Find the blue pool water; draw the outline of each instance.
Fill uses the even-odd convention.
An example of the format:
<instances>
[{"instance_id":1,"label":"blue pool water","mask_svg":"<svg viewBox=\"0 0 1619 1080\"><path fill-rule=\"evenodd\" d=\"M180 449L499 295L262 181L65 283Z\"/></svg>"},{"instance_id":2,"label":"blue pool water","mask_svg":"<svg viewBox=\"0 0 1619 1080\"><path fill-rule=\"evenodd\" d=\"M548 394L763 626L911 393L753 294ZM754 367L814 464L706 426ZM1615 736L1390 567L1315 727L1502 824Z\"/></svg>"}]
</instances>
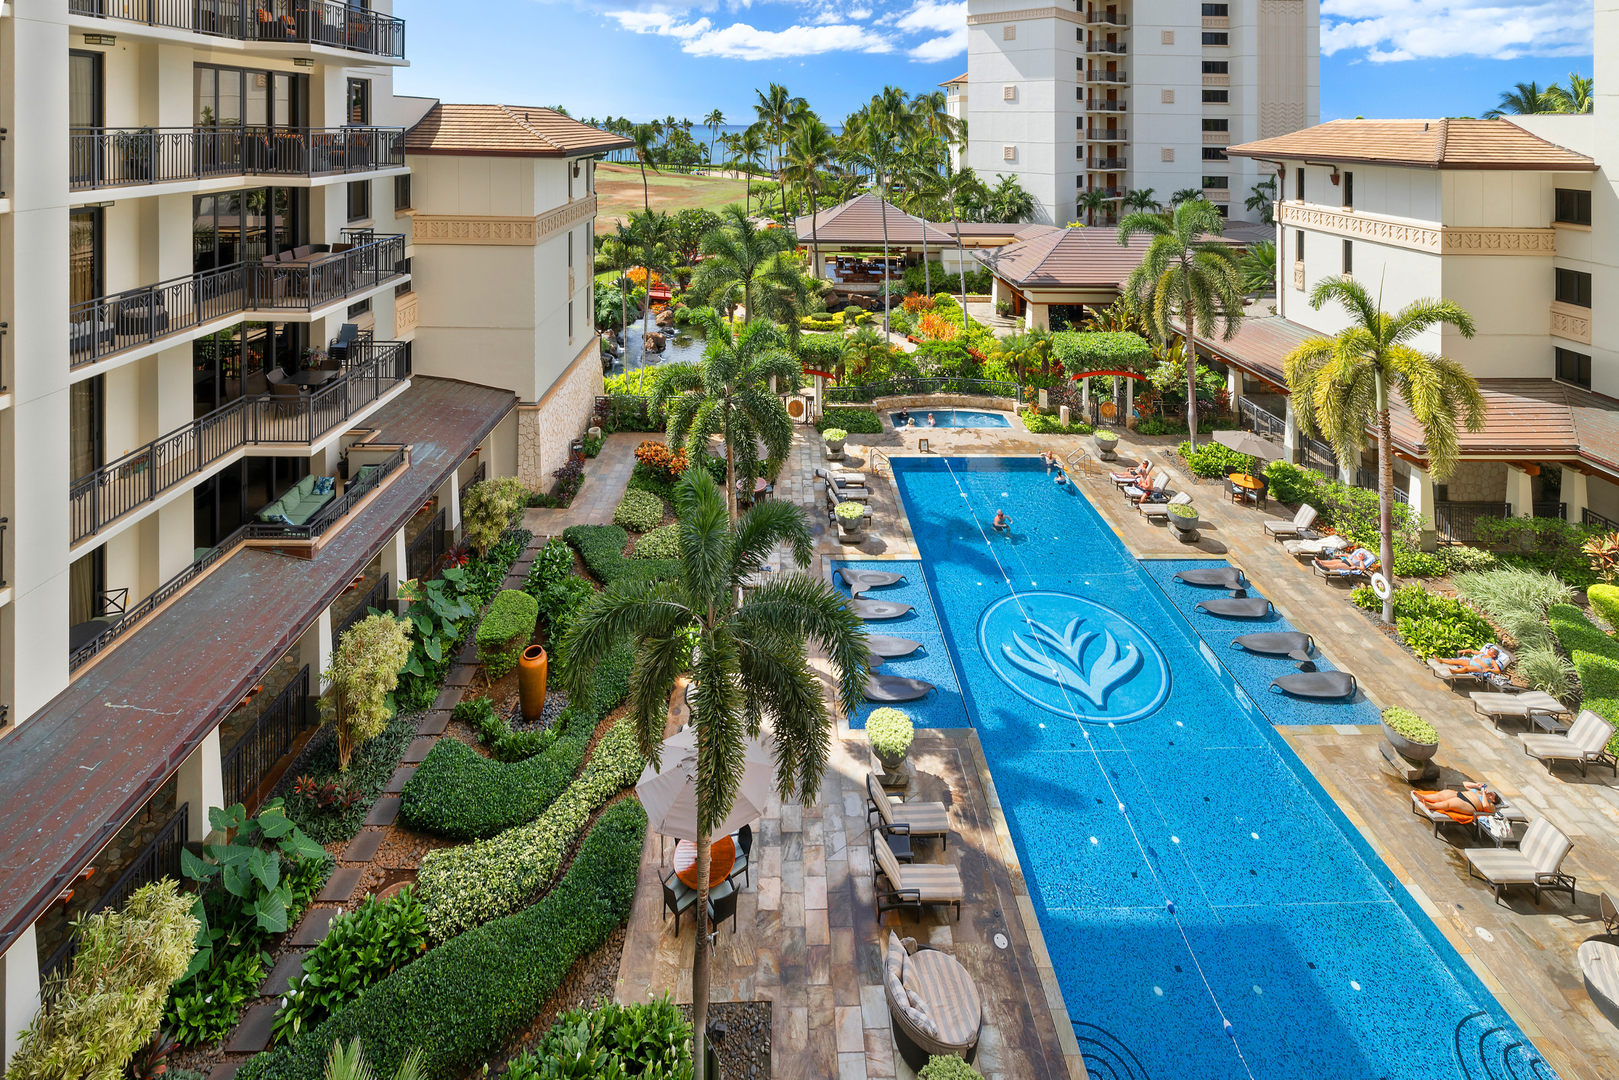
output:
<instances>
[{"instance_id":1,"label":"blue pool water","mask_svg":"<svg viewBox=\"0 0 1619 1080\"><path fill-rule=\"evenodd\" d=\"M1277 734L1270 723L1368 723L1376 720L1370 705L1298 703L1262 693L1271 676L1293 670L1280 661L1232 662L1233 625L1187 611L1197 598L1168 583L1177 566L1137 562L1078 491L1054 488L1035 459L896 458L894 475L921 554L920 564L871 563L908 572L906 583L868 595L916 604L906 619L871 624L871 630L925 640L928 654L916 662L942 672L934 643L946 651L951 679L910 712L935 727L972 723L979 731L1063 994L1093 1078L1317 1079L1552 1077L1553 1072ZM1009 536L988 528L997 508L1013 518Z\"/></svg>"},{"instance_id":2,"label":"blue pool water","mask_svg":"<svg viewBox=\"0 0 1619 1080\"><path fill-rule=\"evenodd\" d=\"M910 410L910 419L914 428L928 428L927 418L930 413L934 418L936 428L963 428L1010 427L1010 422L1004 413L948 408L931 410L918 408ZM890 422L897 428L905 426L905 421L897 410L889 413Z\"/></svg>"}]
</instances>

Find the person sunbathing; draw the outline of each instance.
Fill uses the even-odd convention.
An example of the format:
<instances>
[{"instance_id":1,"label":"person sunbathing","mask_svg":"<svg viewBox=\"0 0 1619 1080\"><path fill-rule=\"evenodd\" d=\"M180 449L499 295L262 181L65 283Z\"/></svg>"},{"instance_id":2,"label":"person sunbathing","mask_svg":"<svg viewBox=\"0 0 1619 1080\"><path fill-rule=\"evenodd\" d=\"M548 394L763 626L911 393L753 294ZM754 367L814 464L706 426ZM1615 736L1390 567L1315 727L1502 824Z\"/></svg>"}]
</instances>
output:
<instances>
[{"instance_id":1,"label":"person sunbathing","mask_svg":"<svg viewBox=\"0 0 1619 1080\"><path fill-rule=\"evenodd\" d=\"M1324 570L1333 571L1351 571L1366 572L1377 563L1377 557L1367 549L1359 548L1346 556L1335 558L1315 558L1315 565Z\"/></svg>"},{"instance_id":2,"label":"person sunbathing","mask_svg":"<svg viewBox=\"0 0 1619 1080\"><path fill-rule=\"evenodd\" d=\"M1134 485L1124 488L1126 497L1133 502L1139 503L1150 500L1154 493L1153 477L1149 475L1142 478Z\"/></svg>"},{"instance_id":3,"label":"person sunbathing","mask_svg":"<svg viewBox=\"0 0 1619 1080\"><path fill-rule=\"evenodd\" d=\"M1466 782L1460 791L1451 789L1433 792L1413 792L1428 810L1473 816L1494 814L1501 800L1498 794L1490 790L1483 783Z\"/></svg>"},{"instance_id":4,"label":"person sunbathing","mask_svg":"<svg viewBox=\"0 0 1619 1080\"><path fill-rule=\"evenodd\" d=\"M1500 674L1503 669L1500 646L1490 643L1477 650L1460 650L1460 655L1453 658L1436 658L1439 663L1447 666L1456 672L1473 671Z\"/></svg>"},{"instance_id":5,"label":"person sunbathing","mask_svg":"<svg viewBox=\"0 0 1619 1080\"><path fill-rule=\"evenodd\" d=\"M1138 466L1127 469L1123 472L1110 474L1115 480L1136 483L1149 478L1151 474L1151 463L1149 459L1144 458Z\"/></svg>"}]
</instances>

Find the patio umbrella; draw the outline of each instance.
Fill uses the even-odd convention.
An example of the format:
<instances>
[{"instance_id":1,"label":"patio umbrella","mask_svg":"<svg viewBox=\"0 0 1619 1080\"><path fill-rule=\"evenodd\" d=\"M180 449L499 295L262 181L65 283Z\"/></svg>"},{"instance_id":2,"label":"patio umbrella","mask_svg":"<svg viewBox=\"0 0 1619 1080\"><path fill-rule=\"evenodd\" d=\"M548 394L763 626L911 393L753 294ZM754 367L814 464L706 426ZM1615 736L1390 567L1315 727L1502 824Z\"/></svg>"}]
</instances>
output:
<instances>
[{"instance_id":1,"label":"patio umbrella","mask_svg":"<svg viewBox=\"0 0 1619 1080\"><path fill-rule=\"evenodd\" d=\"M664 740L661 770L655 771L650 763L646 766L635 790L648 815L650 826L660 834L694 842L698 837L695 783L697 764L696 732L690 727ZM723 837L761 816L766 808L774 785L774 762L767 741L770 736L762 733L759 739L745 741L743 774L730 812L713 830L713 837Z\"/></svg>"},{"instance_id":2,"label":"patio umbrella","mask_svg":"<svg viewBox=\"0 0 1619 1080\"><path fill-rule=\"evenodd\" d=\"M1246 430L1220 430L1213 433L1215 441L1249 457L1248 475L1255 475L1253 459L1258 458L1268 461L1279 459L1283 452L1281 447Z\"/></svg>"}]
</instances>

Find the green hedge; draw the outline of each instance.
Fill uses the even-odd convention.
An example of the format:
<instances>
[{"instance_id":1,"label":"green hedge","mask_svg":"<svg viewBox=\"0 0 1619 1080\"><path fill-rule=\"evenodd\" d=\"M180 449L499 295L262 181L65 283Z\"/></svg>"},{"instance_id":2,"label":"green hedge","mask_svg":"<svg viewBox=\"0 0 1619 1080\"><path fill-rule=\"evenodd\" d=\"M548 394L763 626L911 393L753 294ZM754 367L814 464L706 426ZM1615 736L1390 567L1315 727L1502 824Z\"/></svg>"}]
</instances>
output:
<instances>
[{"instance_id":1,"label":"green hedge","mask_svg":"<svg viewBox=\"0 0 1619 1080\"><path fill-rule=\"evenodd\" d=\"M671 559L628 559L622 555L629 535L619 526L577 525L564 529L563 538L579 552L587 568L605 587L620 581L632 582L670 579L678 575L679 563Z\"/></svg>"},{"instance_id":2,"label":"green hedge","mask_svg":"<svg viewBox=\"0 0 1619 1080\"><path fill-rule=\"evenodd\" d=\"M1488 621L1471 607L1457 600L1430 592L1417 584L1408 584L1395 590L1392 599L1397 631L1402 641L1423 661L1433 657L1457 657L1462 649L1476 649L1496 638L1497 632ZM1381 612L1383 603L1370 587L1360 586L1351 592L1351 601L1368 611Z\"/></svg>"},{"instance_id":3,"label":"green hedge","mask_svg":"<svg viewBox=\"0 0 1619 1080\"><path fill-rule=\"evenodd\" d=\"M431 852L423 859L417 887L426 919L429 940L441 942L517 910L548 888L573 842L597 808L638 779L645 763L637 748L633 719L627 718L614 726L598 743L584 769L537 821L470 845Z\"/></svg>"},{"instance_id":4,"label":"green hedge","mask_svg":"<svg viewBox=\"0 0 1619 1080\"><path fill-rule=\"evenodd\" d=\"M1179 444L1177 451L1194 475L1203 478L1220 478L1227 467L1235 467L1240 470L1245 470L1251 461L1250 457L1211 440L1203 443L1193 450L1189 441Z\"/></svg>"},{"instance_id":5,"label":"green hedge","mask_svg":"<svg viewBox=\"0 0 1619 1080\"><path fill-rule=\"evenodd\" d=\"M649 491L628 488L614 513L614 524L635 532L646 533L657 527L661 523L665 509L663 500Z\"/></svg>"},{"instance_id":6,"label":"green hedge","mask_svg":"<svg viewBox=\"0 0 1619 1080\"><path fill-rule=\"evenodd\" d=\"M1559 643L1570 656L1581 684L1582 707L1593 711L1611 723L1619 724L1619 644L1593 624L1576 606L1556 603L1547 608L1548 622ZM1609 753L1619 754L1619 732L1606 746Z\"/></svg>"},{"instance_id":7,"label":"green hedge","mask_svg":"<svg viewBox=\"0 0 1619 1080\"><path fill-rule=\"evenodd\" d=\"M505 761L487 759L457 739L440 739L405 786L399 817L410 827L460 839L482 839L536 820L568 786L583 760L586 747L600 718L617 705L626 694L634 654L625 646L604 658L596 668L596 685L591 702L570 704L556 723L557 733L533 736L533 743L545 742L544 749L523 760ZM458 718L477 723L482 710L475 705L458 706ZM488 741L487 727L495 721L509 734L511 729L488 708L489 720L480 723L480 734ZM528 733L511 733L514 739L529 741ZM498 748L502 737L496 733L494 744Z\"/></svg>"},{"instance_id":8,"label":"green hedge","mask_svg":"<svg viewBox=\"0 0 1619 1080\"><path fill-rule=\"evenodd\" d=\"M653 530L637 540L631 557L637 559L676 559L680 556L679 523L672 523Z\"/></svg>"},{"instance_id":9,"label":"green hedge","mask_svg":"<svg viewBox=\"0 0 1619 1080\"><path fill-rule=\"evenodd\" d=\"M1061 423L1059 414L1045 414L1031 411L1022 414L1023 421L1029 432L1036 434L1084 435L1094 433L1095 428L1088 423L1081 421L1074 421L1065 426Z\"/></svg>"},{"instance_id":10,"label":"green hedge","mask_svg":"<svg viewBox=\"0 0 1619 1080\"><path fill-rule=\"evenodd\" d=\"M1619 629L1619 588L1612 585L1601 584L1590 586L1587 590L1587 597L1591 605L1599 615L1611 625Z\"/></svg>"},{"instance_id":11,"label":"green hedge","mask_svg":"<svg viewBox=\"0 0 1619 1080\"><path fill-rule=\"evenodd\" d=\"M483 665L486 677L492 682L501 679L515 667L534 632L539 614L539 604L535 598L520 590L504 590L497 594L480 624L475 636L478 660Z\"/></svg>"},{"instance_id":12,"label":"green hedge","mask_svg":"<svg viewBox=\"0 0 1619 1080\"><path fill-rule=\"evenodd\" d=\"M487 696L461 700L452 712L453 719L466 723L478 733L480 739L496 761L508 763L526 760L548 749L555 741L561 725L555 725L543 731L514 731L509 722L495 711L492 701Z\"/></svg>"},{"instance_id":13,"label":"green hedge","mask_svg":"<svg viewBox=\"0 0 1619 1080\"><path fill-rule=\"evenodd\" d=\"M411 1049L423 1050L422 1076L447 1077L467 1074L529 1026L577 959L600 946L629 915L635 891L647 819L638 801L626 798L603 814L584 842L569 871L545 899L516 914L490 922L448 942L375 985L338 1014L286 1046L251 1059L238 1074L244 1080L323 1080L332 1043L359 1038L378 1075L391 1076Z\"/></svg>"},{"instance_id":14,"label":"green hedge","mask_svg":"<svg viewBox=\"0 0 1619 1080\"><path fill-rule=\"evenodd\" d=\"M823 432L829 428L840 428L852 434L881 434L883 430L881 419L875 411L863 409L836 407L825 409L823 415L815 424L817 431Z\"/></svg>"}]
</instances>

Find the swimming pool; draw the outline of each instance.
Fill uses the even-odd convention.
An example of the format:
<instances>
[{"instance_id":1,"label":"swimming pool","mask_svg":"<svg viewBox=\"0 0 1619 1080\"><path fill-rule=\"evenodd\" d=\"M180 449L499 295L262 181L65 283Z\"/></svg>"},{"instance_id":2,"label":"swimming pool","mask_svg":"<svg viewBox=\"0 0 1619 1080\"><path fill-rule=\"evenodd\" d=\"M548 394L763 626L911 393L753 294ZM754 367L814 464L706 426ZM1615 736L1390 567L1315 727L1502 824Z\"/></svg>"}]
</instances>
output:
<instances>
[{"instance_id":1,"label":"swimming pool","mask_svg":"<svg viewBox=\"0 0 1619 1080\"><path fill-rule=\"evenodd\" d=\"M1217 649L1233 627L1205 615L1186 616L1158 578L1171 571L1136 561L1080 492L1053 487L1036 459L895 458L895 477L922 559L903 588L925 593L926 601L902 621L872 623L872 631L941 642L951 664L951 684L931 705L943 727L969 722L978 729L1062 991L1093 1078L1456 1078L1552 1077L1552 1070L1281 739L1254 698ZM1365 703L1339 705L1342 723L1369 723ZM988 528L997 508L1012 517L1010 536Z\"/></svg>"},{"instance_id":2,"label":"swimming pool","mask_svg":"<svg viewBox=\"0 0 1619 1080\"><path fill-rule=\"evenodd\" d=\"M935 427L940 428L985 428L994 427L1003 428L1011 426L1006 414L995 412L952 408L932 409L917 408L910 411L910 418L914 427L919 428ZM905 421L897 410L889 413L889 420L895 428L905 427ZM936 420L932 426L927 423L929 414Z\"/></svg>"}]
</instances>

